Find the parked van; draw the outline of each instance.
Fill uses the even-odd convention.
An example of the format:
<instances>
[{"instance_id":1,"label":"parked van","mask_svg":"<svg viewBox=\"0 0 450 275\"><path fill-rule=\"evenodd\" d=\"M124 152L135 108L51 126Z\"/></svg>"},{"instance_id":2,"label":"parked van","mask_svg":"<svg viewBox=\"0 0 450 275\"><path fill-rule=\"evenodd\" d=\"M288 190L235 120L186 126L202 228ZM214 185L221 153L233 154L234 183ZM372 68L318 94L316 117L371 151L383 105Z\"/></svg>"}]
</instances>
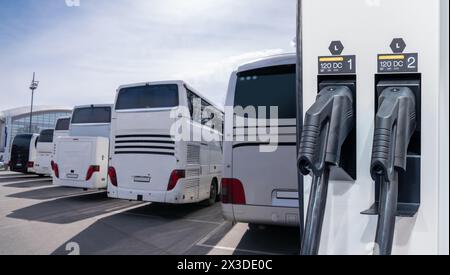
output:
<instances>
[{"instance_id":1,"label":"parked van","mask_svg":"<svg viewBox=\"0 0 450 275\"><path fill-rule=\"evenodd\" d=\"M35 134L20 134L15 137L11 146L9 166L10 170L14 172L17 172L26 174L34 172L34 163L36 156L36 145L39 135Z\"/></svg>"},{"instance_id":2,"label":"parked van","mask_svg":"<svg viewBox=\"0 0 450 275\"><path fill-rule=\"evenodd\" d=\"M209 204L214 204L220 192L220 184L223 166L222 151L222 135L223 111L208 100L183 81L168 81L127 85L119 87L113 112L111 139L111 158L110 163L108 193L109 197L130 200L176 204L196 203L205 201ZM209 141L191 139L185 140L178 140L171 132L171 127L177 122L186 128L191 129L190 137L197 136L201 137L202 133L209 133L213 138ZM202 110L209 110L206 120L193 109L200 104ZM211 126L211 117L217 122ZM179 116L170 115L179 111Z\"/></svg>"},{"instance_id":3,"label":"parked van","mask_svg":"<svg viewBox=\"0 0 450 275\"><path fill-rule=\"evenodd\" d=\"M36 150L36 160L34 164L35 173L39 175L46 176L51 175L51 163L53 154L54 146L53 139L54 135L54 131L55 130L51 129L41 131L41 132L37 141Z\"/></svg>"},{"instance_id":4,"label":"parked van","mask_svg":"<svg viewBox=\"0 0 450 275\"><path fill-rule=\"evenodd\" d=\"M52 164L55 185L73 187L78 187L84 189L107 189L107 178L109 151L109 142L111 119L111 113L112 105L90 105L88 106L79 106L74 109L70 125L69 136L60 136L56 138L55 153Z\"/></svg>"},{"instance_id":5,"label":"parked van","mask_svg":"<svg viewBox=\"0 0 450 275\"><path fill-rule=\"evenodd\" d=\"M260 130L266 131L269 125L249 124L254 117L234 113L226 116L225 136L233 138L233 142L225 142L224 149L224 178L222 182L222 196L223 214L229 221L257 224L299 226L299 204L296 142L297 138L296 105L296 56L292 54L276 56L243 65L236 71L232 73L226 102L226 106L247 108L248 107L265 107L268 113L271 106L278 106L278 126L276 126L278 141L275 152L265 152L260 149L264 142L259 142L255 135ZM242 125L235 125L238 117L246 123ZM258 117L264 121L267 117Z\"/></svg>"}]
</instances>

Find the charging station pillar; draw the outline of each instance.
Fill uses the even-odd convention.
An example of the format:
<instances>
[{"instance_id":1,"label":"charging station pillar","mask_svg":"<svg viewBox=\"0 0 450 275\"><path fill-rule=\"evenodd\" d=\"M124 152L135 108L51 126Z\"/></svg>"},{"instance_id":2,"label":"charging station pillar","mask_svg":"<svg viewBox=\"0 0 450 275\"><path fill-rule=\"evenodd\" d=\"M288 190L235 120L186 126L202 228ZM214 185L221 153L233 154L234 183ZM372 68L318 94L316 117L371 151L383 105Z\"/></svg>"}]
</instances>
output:
<instances>
[{"instance_id":1,"label":"charging station pillar","mask_svg":"<svg viewBox=\"0 0 450 275\"><path fill-rule=\"evenodd\" d=\"M418 126L412 138L407 157L408 175L402 175L399 199L399 207L392 254L429 254L448 253L448 184L448 122L448 25L448 0L300 0L301 12L299 17L302 76L303 110L307 110L315 102L318 89L323 81L353 79L356 84L356 171L355 180L343 178L330 181L328 201L324 220L320 254L372 254L377 225L377 203L379 191L371 175L371 167L375 122L380 94L386 87L405 85L414 92L416 98ZM305 176L304 202L308 202L310 178ZM441 243L447 243L447 247L443 247Z\"/></svg>"}]
</instances>

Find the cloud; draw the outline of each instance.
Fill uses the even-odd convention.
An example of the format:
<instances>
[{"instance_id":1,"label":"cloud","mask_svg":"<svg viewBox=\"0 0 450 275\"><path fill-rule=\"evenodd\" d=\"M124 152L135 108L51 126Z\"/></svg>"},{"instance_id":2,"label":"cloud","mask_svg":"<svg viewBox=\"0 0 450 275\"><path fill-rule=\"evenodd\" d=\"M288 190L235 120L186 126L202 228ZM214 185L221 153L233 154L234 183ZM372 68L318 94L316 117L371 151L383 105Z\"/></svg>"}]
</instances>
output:
<instances>
[{"instance_id":1,"label":"cloud","mask_svg":"<svg viewBox=\"0 0 450 275\"><path fill-rule=\"evenodd\" d=\"M29 104L29 83L34 70L41 83L36 95L36 104L76 105L90 103L104 103L113 101L116 88L121 84L168 79L183 79L218 104L223 104L230 73L241 63L267 55L295 51L290 42L295 35L295 0L284 1L272 0L189 0L117 0L113 1L99 0L81 0L80 7L67 8L62 1L42 1L40 5L34 4L25 5L19 9L8 7L6 16L2 17L1 10L0 45L0 110ZM36 3L31 0L23 0L22 3Z\"/></svg>"},{"instance_id":2,"label":"cloud","mask_svg":"<svg viewBox=\"0 0 450 275\"><path fill-rule=\"evenodd\" d=\"M204 87L205 91L200 91L211 100L222 107L225 103L226 89L230 75L241 64L273 55L281 54L286 51L282 49L267 49L263 50L245 53L230 57L217 61L213 61L204 65L193 71L187 71L176 75L176 79L182 79L188 82L195 87Z\"/></svg>"}]
</instances>

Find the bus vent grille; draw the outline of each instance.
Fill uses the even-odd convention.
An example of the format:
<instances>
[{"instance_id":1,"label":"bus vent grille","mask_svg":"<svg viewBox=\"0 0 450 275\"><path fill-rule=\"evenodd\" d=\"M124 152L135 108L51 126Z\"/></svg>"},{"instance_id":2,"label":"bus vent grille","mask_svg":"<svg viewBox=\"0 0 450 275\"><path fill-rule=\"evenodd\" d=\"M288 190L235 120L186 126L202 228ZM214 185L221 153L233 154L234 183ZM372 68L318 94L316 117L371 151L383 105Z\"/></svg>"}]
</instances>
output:
<instances>
[{"instance_id":1,"label":"bus vent grille","mask_svg":"<svg viewBox=\"0 0 450 275\"><path fill-rule=\"evenodd\" d=\"M186 171L186 175L185 186L187 188L198 187L200 182L200 170L198 169L191 169Z\"/></svg>"},{"instance_id":2,"label":"bus vent grille","mask_svg":"<svg viewBox=\"0 0 450 275\"><path fill-rule=\"evenodd\" d=\"M198 145L187 145L187 164L193 165L191 164L200 165L200 146Z\"/></svg>"}]
</instances>

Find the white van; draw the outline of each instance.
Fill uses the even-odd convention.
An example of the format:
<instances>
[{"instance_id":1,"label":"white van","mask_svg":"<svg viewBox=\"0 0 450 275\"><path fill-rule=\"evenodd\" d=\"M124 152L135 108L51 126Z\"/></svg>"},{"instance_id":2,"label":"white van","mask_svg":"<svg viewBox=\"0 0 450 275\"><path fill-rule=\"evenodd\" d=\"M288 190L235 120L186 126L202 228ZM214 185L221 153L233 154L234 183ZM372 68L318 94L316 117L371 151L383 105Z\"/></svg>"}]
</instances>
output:
<instances>
[{"instance_id":1,"label":"white van","mask_svg":"<svg viewBox=\"0 0 450 275\"><path fill-rule=\"evenodd\" d=\"M52 165L55 185L71 187L76 187L84 189L106 189L107 185L107 178L109 151L109 140L111 120L111 113L112 105L90 105L88 106L79 106L74 109L70 125L69 136L56 137L55 145L55 153Z\"/></svg>"},{"instance_id":2,"label":"white van","mask_svg":"<svg viewBox=\"0 0 450 275\"><path fill-rule=\"evenodd\" d=\"M108 193L109 197L130 200L176 204L196 203L205 201L209 204L215 203L219 193L223 165L222 152L222 135L223 111L209 101L183 81L168 81L162 82L144 83L122 86L117 91L116 101L113 112L111 139L111 157L110 161ZM211 134L214 138L210 142L192 139L181 141L176 139L171 133L172 126L177 122L187 128L191 129L190 137L201 135L205 133ZM209 119L213 118L217 122L210 125L210 120L203 118L195 110L201 103L202 110L209 110ZM182 112L175 117L171 114L178 112Z\"/></svg>"},{"instance_id":3,"label":"white van","mask_svg":"<svg viewBox=\"0 0 450 275\"><path fill-rule=\"evenodd\" d=\"M236 114L234 110L232 114L226 114L225 129L225 134L227 141L224 146L224 178L222 182L222 196L223 214L229 221L259 224L291 226L299 226L299 207L297 161L296 143L297 139L296 104L296 56L292 54L271 57L241 66L238 70L232 73L226 103L226 113L232 107L266 107L268 114L270 106L278 106L279 119L277 129L278 143L275 152L265 152L260 150L264 144L257 141L251 132L256 133L255 129L266 131L268 127L248 126L250 121L253 117ZM236 125L238 115L245 125ZM229 141L228 137L233 137L233 142ZM237 137L244 138L238 142Z\"/></svg>"},{"instance_id":4,"label":"white van","mask_svg":"<svg viewBox=\"0 0 450 275\"><path fill-rule=\"evenodd\" d=\"M35 134L19 134L14 137L10 150L9 155L9 160L8 164L10 171L26 174L34 172L34 161L36 157L36 145L39 135Z\"/></svg>"},{"instance_id":5,"label":"white van","mask_svg":"<svg viewBox=\"0 0 450 275\"><path fill-rule=\"evenodd\" d=\"M36 160L34 164L35 173L44 176L50 176L52 171L51 166L52 159L53 155L54 145L53 140L54 134L54 130L49 129L41 131L40 135L37 141L36 150L37 150L36 155Z\"/></svg>"}]
</instances>

